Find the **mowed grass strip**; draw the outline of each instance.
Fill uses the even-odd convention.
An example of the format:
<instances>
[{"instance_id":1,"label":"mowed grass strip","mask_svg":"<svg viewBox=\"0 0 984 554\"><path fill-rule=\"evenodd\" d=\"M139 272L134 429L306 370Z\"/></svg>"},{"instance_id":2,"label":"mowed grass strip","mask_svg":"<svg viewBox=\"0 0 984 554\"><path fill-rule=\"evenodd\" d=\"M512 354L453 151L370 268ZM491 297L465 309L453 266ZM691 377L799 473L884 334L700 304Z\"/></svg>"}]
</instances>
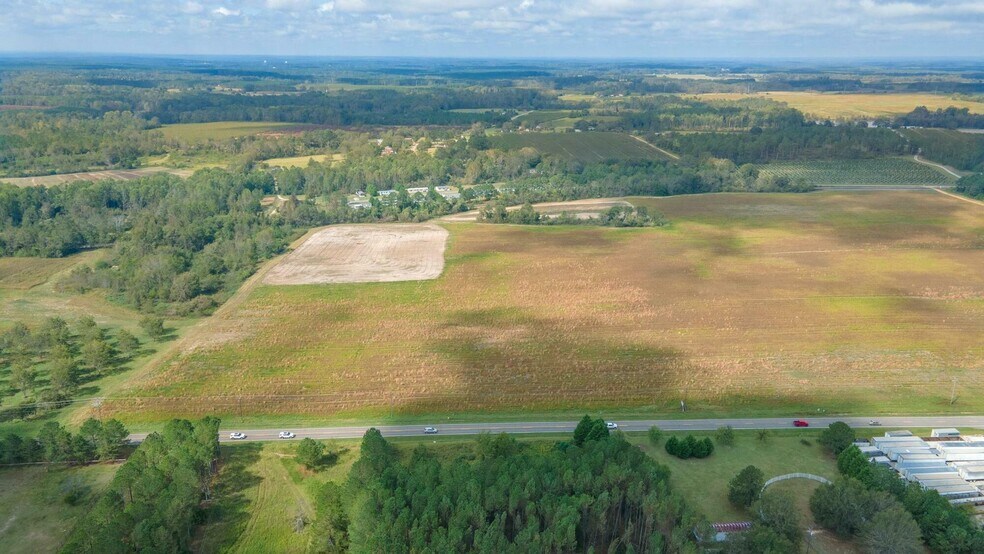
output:
<instances>
[{"instance_id":1,"label":"mowed grass strip","mask_svg":"<svg viewBox=\"0 0 984 554\"><path fill-rule=\"evenodd\" d=\"M46 282L52 275L69 268L78 263L78 259L73 257L57 258L14 258L0 257L0 289L26 290Z\"/></svg>"},{"instance_id":2,"label":"mowed grass strip","mask_svg":"<svg viewBox=\"0 0 984 554\"><path fill-rule=\"evenodd\" d=\"M931 191L874 193L728 194L629 199L633 204L659 209L673 224L667 229L619 229L448 224L451 235L444 274L434 281L257 288L239 308L213 320L195 349L175 354L145 385L107 403L107 410L137 422L195 414L385 417L389 415L519 412L617 408L669 413L684 399L692 412L761 414L824 410L830 413L962 412L984 409L984 347L978 339L984 332L984 247L980 234L984 217L978 207ZM950 405L952 380L959 382L959 402Z\"/></svg>"},{"instance_id":3,"label":"mowed grass strip","mask_svg":"<svg viewBox=\"0 0 984 554\"><path fill-rule=\"evenodd\" d=\"M279 122L233 122L194 123L166 125L160 129L165 138L185 142L206 142L210 140L223 140L238 137L251 135L266 131L282 130L302 128L305 126Z\"/></svg>"},{"instance_id":4,"label":"mowed grass strip","mask_svg":"<svg viewBox=\"0 0 984 554\"><path fill-rule=\"evenodd\" d=\"M961 99L945 95L926 93L887 93L881 94L772 91L751 94L731 93L710 93L697 95L699 99L712 100L718 99L731 100L753 97L765 98L785 103L809 116L824 119L845 119L863 117L879 117L905 114L920 106L924 106L931 110L949 107L968 108L971 113L984 113L984 102Z\"/></svg>"},{"instance_id":5,"label":"mowed grass strip","mask_svg":"<svg viewBox=\"0 0 984 554\"><path fill-rule=\"evenodd\" d=\"M492 138L492 144L499 148L508 149L533 148L542 153L585 163L594 163L612 159L621 160L633 160L666 159L663 154L651 146L624 133L593 132L583 133L513 133L500 135Z\"/></svg>"},{"instance_id":6,"label":"mowed grass strip","mask_svg":"<svg viewBox=\"0 0 984 554\"><path fill-rule=\"evenodd\" d=\"M936 186L953 184L957 178L937 168L916 162L910 158L892 158L795 162L776 162L757 166L761 174L805 180L809 184L819 186L902 186L917 185Z\"/></svg>"}]
</instances>

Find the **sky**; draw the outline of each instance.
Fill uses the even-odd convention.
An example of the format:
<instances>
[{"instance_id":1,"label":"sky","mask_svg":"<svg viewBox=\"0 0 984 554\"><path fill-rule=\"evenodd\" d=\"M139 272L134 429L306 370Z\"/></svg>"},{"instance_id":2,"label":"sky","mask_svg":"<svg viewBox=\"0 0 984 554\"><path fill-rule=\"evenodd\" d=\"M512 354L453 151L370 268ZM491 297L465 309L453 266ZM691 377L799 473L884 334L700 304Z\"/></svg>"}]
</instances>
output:
<instances>
[{"instance_id":1,"label":"sky","mask_svg":"<svg viewBox=\"0 0 984 554\"><path fill-rule=\"evenodd\" d=\"M984 57L984 0L386 0L0 0L0 52L91 52L133 54L376 56L564 58L831 58Z\"/></svg>"}]
</instances>

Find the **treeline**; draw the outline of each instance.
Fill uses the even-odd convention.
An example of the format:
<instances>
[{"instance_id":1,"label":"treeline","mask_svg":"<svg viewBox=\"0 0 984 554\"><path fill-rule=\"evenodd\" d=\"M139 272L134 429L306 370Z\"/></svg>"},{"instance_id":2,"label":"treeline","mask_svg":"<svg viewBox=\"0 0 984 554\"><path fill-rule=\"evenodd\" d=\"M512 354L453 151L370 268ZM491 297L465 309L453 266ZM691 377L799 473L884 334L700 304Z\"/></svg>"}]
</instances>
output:
<instances>
[{"instance_id":1,"label":"treeline","mask_svg":"<svg viewBox=\"0 0 984 554\"><path fill-rule=\"evenodd\" d=\"M705 101L694 98L660 95L653 97L630 98L625 101L625 111L608 109L604 114L621 116L615 121L591 121L590 115L585 123L579 125L583 129L586 125L599 129L634 131L652 133L676 130L740 130L754 127L773 128L803 125L805 121L802 113L777 102L756 98L728 101Z\"/></svg>"},{"instance_id":2,"label":"treeline","mask_svg":"<svg viewBox=\"0 0 984 554\"><path fill-rule=\"evenodd\" d=\"M162 432L150 434L119 469L108 489L89 512L79 520L61 551L67 553L190 552L193 528L202 518L201 501L209 496L214 472L214 464L219 452L218 435L219 419L208 417L199 421L173 420L167 423Z\"/></svg>"},{"instance_id":3,"label":"treeline","mask_svg":"<svg viewBox=\"0 0 984 554\"><path fill-rule=\"evenodd\" d=\"M956 182L955 189L956 191L972 197L984 199L984 174L978 173L973 175L962 177Z\"/></svg>"},{"instance_id":4,"label":"treeline","mask_svg":"<svg viewBox=\"0 0 984 554\"><path fill-rule=\"evenodd\" d=\"M122 169L139 167L140 156L163 154L166 142L161 133L147 130L152 126L149 122L128 112L109 112L98 118L75 114L37 111L0 111L0 175L11 177L79 172L95 169Z\"/></svg>"},{"instance_id":5,"label":"treeline","mask_svg":"<svg viewBox=\"0 0 984 554\"><path fill-rule=\"evenodd\" d=\"M419 91L407 92L386 88L326 93L313 92L285 95L259 95L223 94L199 92L163 97L136 113L148 119L155 118L165 124L222 121L263 121L304 123L337 126L381 125L453 125L466 126L476 122L499 125L513 115L508 111L456 112L450 110L463 109L502 108L509 110L545 109L565 106L554 95L532 89L497 87L476 87L472 88L431 88Z\"/></svg>"},{"instance_id":6,"label":"treeline","mask_svg":"<svg viewBox=\"0 0 984 554\"><path fill-rule=\"evenodd\" d=\"M669 488L669 471L617 434L611 437L602 420L581 424L573 442L559 442L550 449L521 444L507 435L479 437L473 454L445 461L422 445L406 460L373 428L364 436L359 460L353 465L346 486L327 485L318 496L318 518L312 531L313 552L451 552L580 551L657 552L693 549L690 530L698 519Z\"/></svg>"},{"instance_id":7,"label":"treeline","mask_svg":"<svg viewBox=\"0 0 984 554\"><path fill-rule=\"evenodd\" d=\"M663 196L717 192L803 192L814 189L804 182L773 176L763 176L752 166L739 167L727 160L714 160L696 161L691 164L670 164L659 161L620 161L612 160L583 166L576 163L567 164L567 169L551 175L538 172L515 180L491 193L509 204L531 203L617 196Z\"/></svg>"},{"instance_id":8,"label":"treeline","mask_svg":"<svg viewBox=\"0 0 984 554\"><path fill-rule=\"evenodd\" d=\"M567 211L552 215L541 214L529 203L524 204L520 209L511 211L506 209L506 205L501 202L496 202L485 207L480 214L480 220L489 223L506 223L526 225L589 225L611 227L649 227L666 225L667 221L659 214L651 214L646 206L615 206L588 217L580 217Z\"/></svg>"},{"instance_id":9,"label":"treeline","mask_svg":"<svg viewBox=\"0 0 984 554\"><path fill-rule=\"evenodd\" d=\"M793 160L856 159L907 154L911 149L905 139L889 129L846 125L814 125L810 124L772 129L754 128L747 132L725 133L714 132L704 133L669 133L656 135L650 138L655 145L690 158L711 157L728 159L738 164Z\"/></svg>"},{"instance_id":10,"label":"treeline","mask_svg":"<svg viewBox=\"0 0 984 554\"><path fill-rule=\"evenodd\" d=\"M146 311L160 310L177 314L209 312L254 271L258 263L281 251L300 227L323 222L323 214L309 202L299 203L272 215L266 213L259 201L274 190L274 178L267 172L231 173L220 170L203 170L186 180L163 175L127 182L78 183L50 188L20 188L0 185L0 255L63 256L88 247L113 245L105 261L77 268L60 286L72 290L104 289L126 303Z\"/></svg>"},{"instance_id":11,"label":"treeline","mask_svg":"<svg viewBox=\"0 0 984 554\"><path fill-rule=\"evenodd\" d=\"M6 377L0 384L0 404L8 404L7 397L20 392L23 405L4 406L0 411L0 420L25 417L39 410L39 405L55 405L74 397L82 385L109 374L139 353L140 342L133 334L123 328L112 336L90 317L83 317L71 325L60 317L49 317L40 324L32 328L22 323L16 323L0 335L0 368Z\"/></svg>"},{"instance_id":12,"label":"treeline","mask_svg":"<svg viewBox=\"0 0 984 554\"><path fill-rule=\"evenodd\" d=\"M970 113L969 108L959 108L953 107L941 108L931 111L924 106L919 106L909 113L899 117L895 120L895 124L901 126L925 127L951 129L964 128L973 128L977 129L984 128L984 114Z\"/></svg>"},{"instance_id":13,"label":"treeline","mask_svg":"<svg viewBox=\"0 0 984 554\"><path fill-rule=\"evenodd\" d=\"M931 160L966 171L984 171L984 134L970 133L964 133L956 131L933 129L910 129L901 131L906 136L922 155Z\"/></svg>"},{"instance_id":14,"label":"treeline","mask_svg":"<svg viewBox=\"0 0 984 554\"><path fill-rule=\"evenodd\" d=\"M32 438L26 438L14 433L9 433L0 438L0 464L20 464L41 462L50 463L86 463L98 460L113 460L119 457L128 435L128 431L119 420L112 419L105 422L91 418L85 421L77 434L72 434L57 422L48 422L43 425L36 436Z\"/></svg>"}]
</instances>

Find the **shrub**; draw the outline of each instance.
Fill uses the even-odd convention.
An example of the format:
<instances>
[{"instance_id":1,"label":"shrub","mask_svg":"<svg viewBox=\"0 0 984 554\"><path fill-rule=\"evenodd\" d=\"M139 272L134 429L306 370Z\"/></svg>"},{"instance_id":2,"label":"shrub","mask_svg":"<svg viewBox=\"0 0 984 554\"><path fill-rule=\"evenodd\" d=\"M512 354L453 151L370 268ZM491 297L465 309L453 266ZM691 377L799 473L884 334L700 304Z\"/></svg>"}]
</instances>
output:
<instances>
[{"instance_id":1,"label":"shrub","mask_svg":"<svg viewBox=\"0 0 984 554\"><path fill-rule=\"evenodd\" d=\"M765 481L764 473L758 468L752 465L749 465L738 473L729 483L728 496L729 501L734 505L740 507L747 508L760 497Z\"/></svg>"},{"instance_id":2,"label":"shrub","mask_svg":"<svg viewBox=\"0 0 984 554\"><path fill-rule=\"evenodd\" d=\"M725 446L733 446L735 441L735 435L733 427L729 425L727 426L718 428L715 437L718 443Z\"/></svg>"},{"instance_id":3,"label":"shrub","mask_svg":"<svg viewBox=\"0 0 984 554\"><path fill-rule=\"evenodd\" d=\"M819 439L819 443L836 456L852 445L856 437L854 430L844 422L834 422L829 425L827 429L823 431Z\"/></svg>"},{"instance_id":4,"label":"shrub","mask_svg":"<svg viewBox=\"0 0 984 554\"><path fill-rule=\"evenodd\" d=\"M648 438L651 444L655 446L662 440L663 434L662 430L656 426L651 426L648 432Z\"/></svg>"}]
</instances>

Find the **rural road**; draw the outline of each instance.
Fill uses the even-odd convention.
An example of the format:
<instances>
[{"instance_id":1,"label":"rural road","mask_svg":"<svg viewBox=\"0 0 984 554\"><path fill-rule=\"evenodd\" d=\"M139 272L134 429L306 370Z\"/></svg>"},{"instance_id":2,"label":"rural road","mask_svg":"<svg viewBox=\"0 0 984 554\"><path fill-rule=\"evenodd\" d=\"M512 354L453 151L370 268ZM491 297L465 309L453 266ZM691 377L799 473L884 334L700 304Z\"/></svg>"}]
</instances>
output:
<instances>
[{"instance_id":1,"label":"rural road","mask_svg":"<svg viewBox=\"0 0 984 554\"><path fill-rule=\"evenodd\" d=\"M726 419L628 420L622 421L614 420L622 431L645 431L654 425L666 431L710 431L729 425L736 429L781 429L792 428L792 418L732 418ZM886 428L921 428L946 427L984 429L984 416L893 416L875 418L863 417L829 417L807 418L811 428L824 428L834 421L842 421L854 427L870 427L869 420L876 419ZM458 436L479 434L484 432L525 434L532 433L571 433L577 425L576 421L558 422L461 423L441 425L437 422L432 423L442 435ZM219 437L221 442L244 442L229 440L228 433L234 431L244 432L248 437L243 441L264 441L277 440L278 431L285 430L295 432L296 440L305 438L322 439L341 439L360 438L370 426L351 426L345 427L294 428L274 429L223 429ZM382 425L376 426L385 437L422 437L425 424L415 425ZM130 442L139 442L146 437L146 432L129 435Z\"/></svg>"},{"instance_id":2,"label":"rural road","mask_svg":"<svg viewBox=\"0 0 984 554\"><path fill-rule=\"evenodd\" d=\"M943 165L925 160L921 159L918 155L914 155L912 159L918 163L940 169L957 178L961 178L962 176Z\"/></svg>"}]
</instances>

